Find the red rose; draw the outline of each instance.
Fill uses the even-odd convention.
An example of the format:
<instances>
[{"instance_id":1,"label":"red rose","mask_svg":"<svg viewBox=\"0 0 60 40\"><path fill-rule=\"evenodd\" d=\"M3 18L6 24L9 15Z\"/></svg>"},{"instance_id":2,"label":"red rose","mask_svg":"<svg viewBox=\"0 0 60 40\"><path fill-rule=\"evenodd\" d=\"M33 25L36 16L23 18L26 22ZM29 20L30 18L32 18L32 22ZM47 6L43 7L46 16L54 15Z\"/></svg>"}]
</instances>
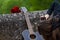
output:
<instances>
[{"instance_id":1,"label":"red rose","mask_svg":"<svg viewBox=\"0 0 60 40\"><path fill-rule=\"evenodd\" d=\"M11 13L20 13L21 11L18 6L14 6L11 10Z\"/></svg>"}]
</instances>

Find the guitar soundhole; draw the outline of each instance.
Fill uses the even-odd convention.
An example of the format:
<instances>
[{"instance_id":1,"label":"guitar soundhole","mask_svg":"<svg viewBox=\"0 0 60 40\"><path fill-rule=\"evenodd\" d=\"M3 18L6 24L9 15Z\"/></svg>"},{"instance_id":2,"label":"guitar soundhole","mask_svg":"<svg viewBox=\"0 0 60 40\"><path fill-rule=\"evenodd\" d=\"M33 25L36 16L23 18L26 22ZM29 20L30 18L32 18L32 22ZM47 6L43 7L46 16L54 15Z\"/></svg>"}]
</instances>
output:
<instances>
[{"instance_id":1,"label":"guitar soundhole","mask_svg":"<svg viewBox=\"0 0 60 40\"><path fill-rule=\"evenodd\" d=\"M35 39L37 37L33 34L31 34L30 37L31 39Z\"/></svg>"}]
</instances>

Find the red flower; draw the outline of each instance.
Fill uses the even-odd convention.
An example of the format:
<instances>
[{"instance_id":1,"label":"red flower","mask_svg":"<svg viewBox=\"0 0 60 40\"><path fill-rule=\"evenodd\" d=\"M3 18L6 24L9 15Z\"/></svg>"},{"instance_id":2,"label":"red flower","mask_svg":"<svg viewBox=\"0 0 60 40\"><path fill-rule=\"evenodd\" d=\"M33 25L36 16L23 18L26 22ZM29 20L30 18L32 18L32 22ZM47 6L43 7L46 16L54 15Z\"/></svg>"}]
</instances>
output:
<instances>
[{"instance_id":1,"label":"red flower","mask_svg":"<svg viewBox=\"0 0 60 40\"><path fill-rule=\"evenodd\" d=\"M11 10L11 13L20 13L21 11L18 6L14 6Z\"/></svg>"}]
</instances>

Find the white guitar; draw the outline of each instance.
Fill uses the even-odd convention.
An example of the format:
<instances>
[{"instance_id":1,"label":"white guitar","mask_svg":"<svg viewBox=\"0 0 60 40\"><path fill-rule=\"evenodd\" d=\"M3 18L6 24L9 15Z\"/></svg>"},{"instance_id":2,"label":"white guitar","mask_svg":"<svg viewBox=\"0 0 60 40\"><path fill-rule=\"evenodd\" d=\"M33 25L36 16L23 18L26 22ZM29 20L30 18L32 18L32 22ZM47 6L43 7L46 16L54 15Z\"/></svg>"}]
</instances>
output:
<instances>
[{"instance_id":1,"label":"white guitar","mask_svg":"<svg viewBox=\"0 0 60 40\"><path fill-rule=\"evenodd\" d=\"M28 12L25 12L28 10L25 11L26 8L25 7L21 8L24 10L24 13L27 25L28 27L28 31L27 29L22 32L22 37L23 35L24 40L44 40L42 36L42 34L41 36L38 32L34 32L32 27L33 27L30 22L28 15Z\"/></svg>"}]
</instances>

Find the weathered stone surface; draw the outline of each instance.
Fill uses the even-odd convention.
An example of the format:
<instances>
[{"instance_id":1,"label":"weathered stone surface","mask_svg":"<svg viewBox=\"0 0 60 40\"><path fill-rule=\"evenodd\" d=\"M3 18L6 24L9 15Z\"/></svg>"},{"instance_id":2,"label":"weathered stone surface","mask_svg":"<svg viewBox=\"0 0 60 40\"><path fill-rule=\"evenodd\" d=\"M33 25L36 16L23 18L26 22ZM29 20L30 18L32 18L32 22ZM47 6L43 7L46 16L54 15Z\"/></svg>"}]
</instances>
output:
<instances>
[{"instance_id":1,"label":"weathered stone surface","mask_svg":"<svg viewBox=\"0 0 60 40\"><path fill-rule=\"evenodd\" d=\"M27 28L24 15L23 16L20 12L19 14L1 14L0 17L0 40L22 40L23 39L21 34L26 28L27 30ZM43 12L30 12L29 16L32 23L33 25L34 22L38 22L39 18L38 14L39 15Z\"/></svg>"}]
</instances>

